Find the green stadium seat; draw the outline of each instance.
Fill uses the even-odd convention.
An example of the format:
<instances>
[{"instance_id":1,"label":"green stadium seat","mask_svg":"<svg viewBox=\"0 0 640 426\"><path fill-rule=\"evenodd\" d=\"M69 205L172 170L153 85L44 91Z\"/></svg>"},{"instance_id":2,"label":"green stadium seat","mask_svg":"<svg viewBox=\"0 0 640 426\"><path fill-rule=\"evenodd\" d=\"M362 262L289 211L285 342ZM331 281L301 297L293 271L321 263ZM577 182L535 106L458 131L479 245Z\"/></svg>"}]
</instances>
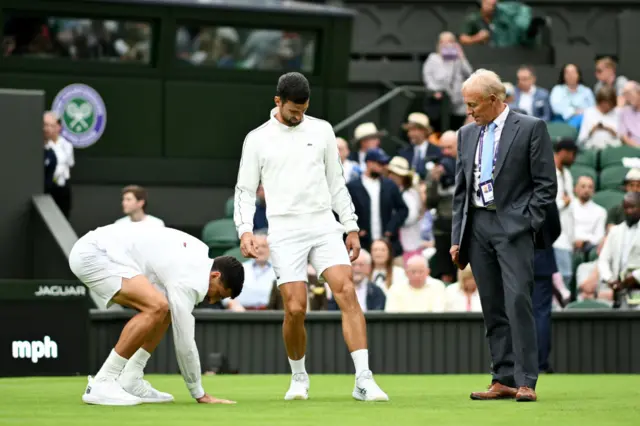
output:
<instances>
[{"instance_id":1,"label":"green stadium seat","mask_svg":"<svg viewBox=\"0 0 640 426\"><path fill-rule=\"evenodd\" d=\"M240 262L244 262L251 259L246 258L242 255L240 247L239 246L230 249L224 252L223 255L227 256L231 256L235 258Z\"/></svg>"},{"instance_id":2,"label":"green stadium seat","mask_svg":"<svg viewBox=\"0 0 640 426\"><path fill-rule=\"evenodd\" d=\"M562 122L551 122L547 124L547 128L552 141L554 144L560 139L567 138L577 140L578 135L578 131L573 127L566 123Z\"/></svg>"},{"instance_id":3,"label":"green stadium seat","mask_svg":"<svg viewBox=\"0 0 640 426\"><path fill-rule=\"evenodd\" d=\"M640 148L631 147L627 145L625 145L618 147L610 147L605 149L601 151L600 156L600 168L603 170L609 167L614 166L622 166L622 159L626 157L640 157Z\"/></svg>"},{"instance_id":4,"label":"green stadium seat","mask_svg":"<svg viewBox=\"0 0 640 426\"><path fill-rule=\"evenodd\" d=\"M629 169L625 167L620 165L621 166L610 166L602 170L600 174L599 185L599 190L620 190L626 175L628 173Z\"/></svg>"},{"instance_id":5,"label":"green stadium seat","mask_svg":"<svg viewBox=\"0 0 640 426\"><path fill-rule=\"evenodd\" d=\"M232 219L234 214L234 206L235 200L233 196L226 201L225 208L225 218L227 218Z\"/></svg>"},{"instance_id":6,"label":"green stadium seat","mask_svg":"<svg viewBox=\"0 0 640 426\"><path fill-rule=\"evenodd\" d=\"M617 190L609 189L596 192L593 197L593 201L597 204L608 210L613 207L621 204L624 196L624 192Z\"/></svg>"},{"instance_id":7,"label":"green stadium seat","mask_svg":"<svg viewBox=\"0 0 640 426\"><path fill-rule=\"evenodd\" d=\"M213 220L206 224L202 231L202 241L210 248L209 253L210 257L213 257L221 255L226 251L239 245L239 241L234 221L228 218Z\"/></svg>"},{"instance_id":8,"label":"green stadium seat","mask_svg":"<svg viewBox=\"0 0 640 426\"><path fill-rule=\"evenodd\" d=\"M575 301L568 304L565 308L566 310L579 309L611 309L611 306L607 305L607 304L596 299L586 299L581 301Z\"/></svg>"},{"instance_id":9,"label":"green stadium seat","mask_svg":"<svg viewBox=\"0 0 640 426\"><path fill-rule=\"evenodd\" d=\"M583 150L578 153L575 160L574 164L585 166L595 169L597 169L598 163L598 150Z\"/></svg>"},{"instance_id":10,"label":"green stadium seat","mask_svg":"<svg viewBox=\"0 0 640 426\"><path fill-rule=\"evenodd\" d=\"M595 169L587 166L574 163L570 168L570 171L573 178L575 184L580 176L588 176L592 178L597 185L597 173Z\"/></svg>"}]
</instances>

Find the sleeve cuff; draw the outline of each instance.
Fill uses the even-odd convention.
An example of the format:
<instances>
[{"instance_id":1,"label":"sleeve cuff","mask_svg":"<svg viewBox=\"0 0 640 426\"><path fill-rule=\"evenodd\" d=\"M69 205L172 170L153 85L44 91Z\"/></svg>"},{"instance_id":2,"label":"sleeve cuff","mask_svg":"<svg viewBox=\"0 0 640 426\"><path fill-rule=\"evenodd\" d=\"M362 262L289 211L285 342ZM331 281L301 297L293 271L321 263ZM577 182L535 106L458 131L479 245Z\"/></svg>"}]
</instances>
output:
<instances>
[{"instance_id":1,"label":"sleeve cuff","mask_svg":"<svg viewBox=\"0 0 640 426\"><path fill-rule=\"evenodd\" d=\"M204 390L201 384L201 380L199 380L195 383L187 384L187 386L191 395L194 399L202 398L205 394Z\"/></svg>"},{"instance_id":2,"label":"sleeve cuff","mask_svg":"<svg viewBox=\"0 0 640 426\"><path fill-rule=\"evenodd\" d=\"M348 233L353 232L357 232L360 230L355 220L348 220L344 222L345 232Z\"/></svg>"},{"instance_id":3,"label":"sleeve cuff","mask_svg":"<svg viewBox=\"0 0 640 426\"><path fill-rule=\"evenodd\" d=\"M243 234L249 232L251 233L253 230L253 226L248 224L243 224L239 227L238 228L238 238L241 238Z\"/></svg>"}]
</instances>

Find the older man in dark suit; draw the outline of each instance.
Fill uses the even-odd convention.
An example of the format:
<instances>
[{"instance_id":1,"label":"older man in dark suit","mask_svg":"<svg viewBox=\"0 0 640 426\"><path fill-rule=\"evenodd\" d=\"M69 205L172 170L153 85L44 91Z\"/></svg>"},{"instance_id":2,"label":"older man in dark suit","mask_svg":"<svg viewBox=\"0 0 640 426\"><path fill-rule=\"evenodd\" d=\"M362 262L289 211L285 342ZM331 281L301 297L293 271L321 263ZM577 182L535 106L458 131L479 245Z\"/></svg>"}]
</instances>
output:
<instances>
[{"instance_id":1,"label":"older man in dark suit","mask_svg":"<svg viewBox=\"0 0 640 426\"><path fill-rule=\"evenodd\" d=\"M408 216L408 209L396 184L391 180L383 176L385 165L389 163L389 157L379 148L368 150L365 157L366 169L360 179L351 180L347 185L358 220L358 226L360 230L360 239L362 247L369 250L372 242L378 239L388 239L393 248L393 257L401 256L403 252L399 239L399 231Z\"/></svg>"},{"instance_id":2,"label":"older man in dark suit","mask_svg":"<svg viewBox=\"0 0 640 426\"><path fill-rule=\"evenodd\" d=\"M493 72L482 69L475 72L463 85L463 96L468 113L475 121L461 128L458 134L458 156L456 170L456 184L454 193L451 255L454 262L461 269L470 263L478 287L492 360L492 383L487 391L471 393L471 398L477 400L514 398L518 401L535 401L537 397L535 390L538 377L538 357L536 331L531 296L534 283L534 249L552 245L541 231L550 204L555 202L557 186L551 141L545 124L542 120L510 111L505 102L505 89L499 77Z\"/></svg>"}]
</instances>

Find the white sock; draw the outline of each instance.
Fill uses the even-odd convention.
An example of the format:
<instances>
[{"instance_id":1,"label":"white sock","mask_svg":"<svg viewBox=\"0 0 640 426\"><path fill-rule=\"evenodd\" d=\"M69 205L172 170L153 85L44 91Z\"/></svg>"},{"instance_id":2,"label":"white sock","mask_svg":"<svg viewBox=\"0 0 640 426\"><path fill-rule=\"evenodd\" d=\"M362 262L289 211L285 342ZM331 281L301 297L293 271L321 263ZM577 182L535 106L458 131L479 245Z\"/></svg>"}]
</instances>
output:
<instances>
[{"instance_id":1,"label":"white sock","mask_svg":"<svg viewBox=\"0 0 640 426\"><path fill-rule=\"evenodd\" d=\"M147 363L150 358L151 354L142 348L140 348L128 361L123 371L123 374L131 374L137 376L142 376Z\"/></svg>"},{"instance_id":2,"label":"white sock","mask_svg":"<svg viewBox=\"0 0 640 426\"><path fill-rule=\"evenodd\" d=\"M305 360L305 356L304 356L299 360L295 360L289 359L290 366L291 368L292 374L305 373L306 375Z\"/></svg>"},{"instance_id":3,"label":"white sock","mask_svg":"<svg viewBox=\"0 0 640 426\"><path fill-rule=\"evenodd\" d=\"M108 357L99 371L95 376L95 380L99 381L108 380L113 380L117 378L123 370L128 361L127 359L123 357L116 353L113 348Z\"/></svg>"},{"instance_id":4,"label":"white sock","mask_svg":"<svg viewBox=\"0 0 640 426\"><path fill-rule=\"evenodd\" d=\"M362 350L357 350L351 353L355 368L355 373L357 378L362 372L369 370L369 366L368 349L360 349Z\"/></svg>"}]
</instances>

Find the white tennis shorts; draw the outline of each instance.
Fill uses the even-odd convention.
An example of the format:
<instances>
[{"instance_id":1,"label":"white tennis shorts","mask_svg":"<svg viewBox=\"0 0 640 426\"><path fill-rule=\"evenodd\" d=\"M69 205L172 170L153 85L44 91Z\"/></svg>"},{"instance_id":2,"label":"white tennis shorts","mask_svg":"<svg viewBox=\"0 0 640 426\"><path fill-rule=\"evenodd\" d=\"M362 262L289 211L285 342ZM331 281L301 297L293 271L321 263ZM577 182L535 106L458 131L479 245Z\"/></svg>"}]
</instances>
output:
<instances>
[{"instance_id":1,"label":"white tennis shorts","mask_svg":"<svg viewBox=\"0 0 640 426\"><path fill-rule=\"evenodd\" d=\"M129 279L142 273L134 264L128 265L114 259L123 259L122 254L115 256L111 255L106 250L101 249L90 233L78 240L73 247L69 256L69 265L71 270L80 281L84 283L97 298L96 302L99 308L109 308L113 303L112 298L121 289L123 277Z\"/></svg>"},{"instance_id":2,"label":"white tennis shorts","mask_svg":"<svg viewBox=\"0 0 640 426\"><path fill-rule=\"evenodd\" d=\"M272 264L275 273L278 286L285 283L299 281L308 281L307 270L308 262L312 265L319 277L328 268L337 265L351 265L348 253L342 238L343 231L328 231L324 229L274 232L269 234L268 239Z\"/></svg>"}]
</instances>

